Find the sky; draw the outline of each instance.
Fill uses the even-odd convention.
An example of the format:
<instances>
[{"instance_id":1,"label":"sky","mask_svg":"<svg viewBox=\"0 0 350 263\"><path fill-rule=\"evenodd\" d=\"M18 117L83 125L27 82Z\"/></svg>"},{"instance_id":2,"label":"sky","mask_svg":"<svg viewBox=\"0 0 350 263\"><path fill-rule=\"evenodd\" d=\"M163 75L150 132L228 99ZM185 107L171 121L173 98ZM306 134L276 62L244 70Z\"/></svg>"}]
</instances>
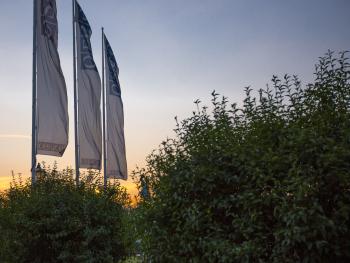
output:
<instances>
[{"instance_id":1,"label":"sky","mask_svg":"<svg viewBox=\"0 0 350 263\"><path fill-rule=\"evenodd\" d=\"M213 90L228 97L230 101L240 103L244 96L243 87L250 86L255 90L265 87L273 75L297 74L305 85L313 80L314 63L329 49L336 51L350 50L350 1L345 0L183 0L79 0L93 30L92 46L96 63L101 73L101 26L103 26L119 65L122 96L124 102L126 147L129 173L137 166L144 167L146 156L167 137L174 137L175 115L181 120L190 115L195 106L193 102L198 99L208 106L210 100L210 94ZM30 175L31 141L32 47L32 0L0 0L0 190L7 187L13 171L26 177ZM63 158L39 156L39 160L51 164L57 160L59 168L74 167L72 32L72 5L70 0L57 0L59 28L59 52L63 71L67 84L70 124L69 144ZM129 179L124 185L133 193L133 183Z\"/></svg>"}]
</instances>

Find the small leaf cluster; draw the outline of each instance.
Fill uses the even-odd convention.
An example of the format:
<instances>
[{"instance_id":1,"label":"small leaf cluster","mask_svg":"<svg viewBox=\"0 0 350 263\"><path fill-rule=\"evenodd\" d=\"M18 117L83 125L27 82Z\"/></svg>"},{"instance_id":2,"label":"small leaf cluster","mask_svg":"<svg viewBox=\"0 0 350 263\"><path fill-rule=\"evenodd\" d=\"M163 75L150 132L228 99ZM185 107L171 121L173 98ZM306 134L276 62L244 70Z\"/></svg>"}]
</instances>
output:
<instances>
[{"instance_id":1,"label":"small leaf cluster","mask_svg":"<svg viewBox=\"0 0 350 263\"><path fill-rule=\"evenodd\" d=\"M189 118L177 123L175 139L166 139L147 159L147 167L134 171L134 177L141 182L147 182L148 196L142 196L138 209L139 230L142 240L145 257L153 262L316 262L350 262L350 71L346 51L336 55L330 51L321 58L315 68L315 78L313 83L303 86L297 76L273 77L270 85L261 90L254 97L250 86L245 89L246 96L241 106L230 104L226 97L221 97L216 92L212 92L212 111L196 101L197 108Z\"/></svg>"}]
</instances>

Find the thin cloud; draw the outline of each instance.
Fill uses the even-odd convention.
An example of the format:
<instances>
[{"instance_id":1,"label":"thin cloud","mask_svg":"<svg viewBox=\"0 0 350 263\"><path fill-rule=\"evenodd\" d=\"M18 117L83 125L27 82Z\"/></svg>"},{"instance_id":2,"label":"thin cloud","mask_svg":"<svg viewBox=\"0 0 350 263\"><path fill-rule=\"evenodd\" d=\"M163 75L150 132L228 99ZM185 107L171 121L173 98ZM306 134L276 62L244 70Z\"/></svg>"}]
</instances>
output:
<instances>
[{"instance_id":1,"label":"thin cloud","mask_svg":"<svg viewBox=\"0 0 350 263\"><path fill-rule=\"evenodd\" d=\"M0 134L0 139L29 139L32 137L28 135L15 134Z\"/></svg>"}]
</instances>

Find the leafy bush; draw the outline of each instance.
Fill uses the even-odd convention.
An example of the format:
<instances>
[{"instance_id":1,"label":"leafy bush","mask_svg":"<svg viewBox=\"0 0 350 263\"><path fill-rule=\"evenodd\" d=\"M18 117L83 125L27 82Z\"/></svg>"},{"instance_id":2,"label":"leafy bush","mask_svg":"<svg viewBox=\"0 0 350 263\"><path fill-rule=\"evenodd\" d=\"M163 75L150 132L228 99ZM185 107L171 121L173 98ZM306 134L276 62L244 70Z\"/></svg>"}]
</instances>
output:
<instances>
[{"instance_id":1,"label":"leafy bush","mask_svg":"<svg viewBox=\"0 0 350 263\"><path fill-rule=\"evenodd\" d=\"M252 88L246 88L246 97L240 109L236 104L228 105L227 99L213 92L213 109L211 114L196 101L197 109L192 116L177 124L175 139L168 139L148 157L146 168L135 170L134 177L139 179L139 187L146 181L149 192L142 200L138 208L139 232L143 237L145 256L153 262L350 262L350 72L345 51L335 58L331 51L318 61L314 82L303 88L297 76L272 77L272 86L260 90L257 97L251 96Z\"/></svg>"},{"instance_id":2,"label":"leafy bush","mask_svg":"<svg viewBox=\"0 0 350 263\"><path fill-rule=\"evenodd\" d=\"M109 185L105 191L99 180L98 175L90 171L83 179L80 186L76 187L73 180L73 171L68 169L60 172L55 169L43 169L38 176L38 180L33 188L28 181L24 184L14 181L10 189L1 196L0 203L0 262L46 262L116 262L129 254L132 243L128 236L127 229L124 224L127 215L128 197L125 190L119 184Z\"/></svg>"}]
</instances>

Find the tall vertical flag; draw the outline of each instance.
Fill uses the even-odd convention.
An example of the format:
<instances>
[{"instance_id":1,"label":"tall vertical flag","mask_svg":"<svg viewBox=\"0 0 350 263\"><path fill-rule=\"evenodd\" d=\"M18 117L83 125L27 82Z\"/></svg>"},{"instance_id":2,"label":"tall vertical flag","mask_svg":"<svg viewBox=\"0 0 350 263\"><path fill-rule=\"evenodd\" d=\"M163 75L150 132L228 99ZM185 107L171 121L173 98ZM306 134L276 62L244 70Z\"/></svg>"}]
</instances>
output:
<instances>
[{"instance_id":1,"label":"tall vertical flag","mask_svg":"<svg viewBox=\"0 0 350 263\"><path fill-rule=\"evenodd\" d=\"M60 60L58 52L58 28L56 2L55 0L34 0L34 13L33 76L33 140L32 151L33 155L32 169L34 177L33 183L35 180L35 158L36 154L50 155L55 156L62 156L68 144L68 120L66 83L61 69Z\"/></svg>"},{"instance_id":2,"label":"tall vertical flag","mask_svg":"<svg viewBox=\"0 0 350 263\"><path fill-rule=\"evenodd\" d=\"M119 80L119 69L111 47L105 35L103 33L104 51L104 65L106 77L106 135L105 142L107 152L105 170L105 178L127 179L127 167L124 132L124 120L123 103L121 97L121 90Z\"/></svg>"},{"instance_id":3,"label":"tall vertical flag","mask_svg":"<svg viewBox=\"0 0 350 263\"><path fill-rule=\"evenodd\" d=\"M78 119L77 123L78 127L79 153L79 164L77 168L86 168L101 169L102 132L101 131L101 80L95 63L93 57L90 39L92 34L92 31L88 21L80 5L75 1L75 11L74 18L76 25L76 42L77 58L76 63L78 91L78 98L76 102L78 109Z\"/></svg>"}]
</instances>

